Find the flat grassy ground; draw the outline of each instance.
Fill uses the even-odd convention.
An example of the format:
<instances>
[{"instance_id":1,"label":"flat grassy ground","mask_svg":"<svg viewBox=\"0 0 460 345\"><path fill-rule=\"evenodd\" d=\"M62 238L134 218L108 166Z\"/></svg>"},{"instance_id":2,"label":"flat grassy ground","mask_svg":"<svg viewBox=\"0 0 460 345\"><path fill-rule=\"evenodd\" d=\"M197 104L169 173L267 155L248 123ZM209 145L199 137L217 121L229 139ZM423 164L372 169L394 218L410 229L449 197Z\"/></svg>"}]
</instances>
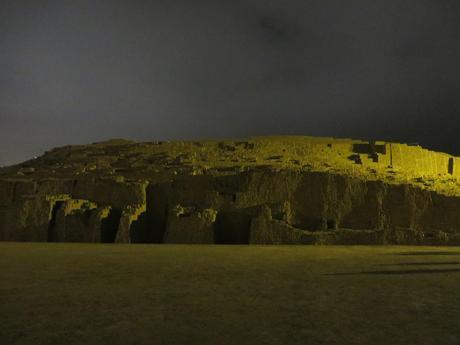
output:
<instances>
[{"instance_id":1,"label":"flat grassy ground","mask_svg":"<svg viewBox=\"0 0 460 345\"><path fill-rule=\"evenodd\" d=\"M0 344L201 344L303 344L417 344L460 345L460 248L447 247L313 246L240 246L58 244L0 243Z\"/></svg>"}]
</instances>

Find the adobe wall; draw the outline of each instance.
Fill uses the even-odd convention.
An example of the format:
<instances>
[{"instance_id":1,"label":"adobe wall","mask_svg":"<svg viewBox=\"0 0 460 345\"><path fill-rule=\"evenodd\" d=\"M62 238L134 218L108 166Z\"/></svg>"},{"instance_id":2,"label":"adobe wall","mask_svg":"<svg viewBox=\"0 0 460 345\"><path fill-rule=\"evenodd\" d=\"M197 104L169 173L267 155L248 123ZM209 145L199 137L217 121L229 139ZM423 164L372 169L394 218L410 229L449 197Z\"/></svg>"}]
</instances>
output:
<instances>
[{"instance_id":1,"label":"adobe wall","mask_svg":"<svg viewBox=\"0 0 460 345\"><path fill-rule=\"evenodd\" d=\"M393 143L377 142L374 145L379 149L374 160L371 154L367 153L365 148L368 147L368 152L371 151L369 143L362 141L353 141L349 148L349 154L359 154L361 163L366 166L384 169L391 167L404 171L408 174L419 176L430 175L451 175L456 177L460 177L460 157L454 157L444 153L431 151L423 148L417 145L413 145ZM338 152L343 152L347 146L346 144L333 144L333 148ZM449 164L452 164L452 170L449 169ZM453 163L448 163L450 159Z\"/></svg>"},{"instance_id":2,"label":"adobe wall","mask_svg":"<svg viewBox=\"0 0 460 345\"><path fill-rule=\"evenodd\" d=\"M447 174L448 172L449 160L452 156L442 153L435 152L424 149L419 146L410 146L403 144L395 144L387 144L390 152L392 165L399 168L419 173L421 175L430 175ZM455 175L459 173L460 171L457 167Z\"/></svg>"}]
</instances>

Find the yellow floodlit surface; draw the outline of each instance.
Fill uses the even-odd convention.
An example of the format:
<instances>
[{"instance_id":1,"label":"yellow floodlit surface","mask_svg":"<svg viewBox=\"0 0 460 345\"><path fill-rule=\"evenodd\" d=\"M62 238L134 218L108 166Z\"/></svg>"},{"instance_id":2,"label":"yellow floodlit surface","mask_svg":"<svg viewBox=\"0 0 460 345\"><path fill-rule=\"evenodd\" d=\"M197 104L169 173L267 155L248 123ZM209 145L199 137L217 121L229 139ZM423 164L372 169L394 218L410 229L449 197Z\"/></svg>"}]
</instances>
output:
<instances>
[{"instance_id":1,"label":"yellow floodlit surface","mask_svg":"<svg viewBox=\"0 0 460 345\"><path fill-rule=\"evenodd\" d=\"M447 195L460 195L460 158L444 153L431 151L416 145L385 142L379 141L373 142L357 140L298 136L272 136L270 137L255 137L244 139L150 142L139 143L118 139L88 145L68 146L53 149L40 157L12 167L0 169L0 178L16 178L109 177L116 179L143 179L155 182L183 175L194 175L207 174L216 175L233 174L254 169L313 171L329 172L367 180L379 180L393 184L408 184Z\"/></svg>"}]
</instances>

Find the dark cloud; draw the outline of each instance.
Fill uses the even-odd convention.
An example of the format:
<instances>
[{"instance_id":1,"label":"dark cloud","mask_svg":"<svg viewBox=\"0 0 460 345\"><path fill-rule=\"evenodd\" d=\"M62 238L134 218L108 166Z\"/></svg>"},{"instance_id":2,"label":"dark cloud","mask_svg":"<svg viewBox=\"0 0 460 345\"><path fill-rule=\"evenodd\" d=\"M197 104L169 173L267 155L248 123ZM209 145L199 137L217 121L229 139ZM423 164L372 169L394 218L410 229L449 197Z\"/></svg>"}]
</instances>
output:
<instances>
[{"instance_id":1,"label":"dark cloud","mask_svg":"<svg viewBox=\"0 0 460 345\"><path fill-rule=\"evenodd\" d=\"M296 34L295 33L289 22L282 19L276 16L261 16L258 20L258 24L261 29L262 30L266 40L270 43L276 43L288 41L292 35Z\"/></svg>"},{"instance_id":2,"label":"dark cloud","mask_svg":"<svg viewBox=\"0 0 460 345\"><path fill-rule=\"evenodd\" d=\"M21 161L57 145L97 141L112 137L124 137L138 140L181 139L278 134L341 136L417 142L430 147L459 154L460 66L460 6L457 0L369 1L273 1L254 0L238 1L85 1L81 0L41 1L1 0L0 6L0 165Z\"/></svg>"}]
</instances>

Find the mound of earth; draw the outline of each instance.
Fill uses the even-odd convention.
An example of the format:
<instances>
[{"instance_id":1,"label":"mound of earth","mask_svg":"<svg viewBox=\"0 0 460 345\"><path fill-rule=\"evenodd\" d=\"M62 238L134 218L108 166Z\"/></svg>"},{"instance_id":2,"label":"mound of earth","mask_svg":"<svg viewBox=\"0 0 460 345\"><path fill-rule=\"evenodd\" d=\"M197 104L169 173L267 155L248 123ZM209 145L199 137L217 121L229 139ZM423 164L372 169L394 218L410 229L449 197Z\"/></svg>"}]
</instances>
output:
<instances>
[{"instance_id":1,"label":"mound of earth","mask_svg":"<svg viewBox=\"0 0 460 345\"><path fill-rule=\"evenodd\" d=\"M393 243L416 244L460 244L460 158L424 149L417 145L344 139L301 137L256 137L242 140L149 142L140 143L119 139L87 145L67 146L54 149L35 159L13 166L0 169L0 240L9 241L169 243L239 243L374 244Z\"/></svg>"}]
</instances>

